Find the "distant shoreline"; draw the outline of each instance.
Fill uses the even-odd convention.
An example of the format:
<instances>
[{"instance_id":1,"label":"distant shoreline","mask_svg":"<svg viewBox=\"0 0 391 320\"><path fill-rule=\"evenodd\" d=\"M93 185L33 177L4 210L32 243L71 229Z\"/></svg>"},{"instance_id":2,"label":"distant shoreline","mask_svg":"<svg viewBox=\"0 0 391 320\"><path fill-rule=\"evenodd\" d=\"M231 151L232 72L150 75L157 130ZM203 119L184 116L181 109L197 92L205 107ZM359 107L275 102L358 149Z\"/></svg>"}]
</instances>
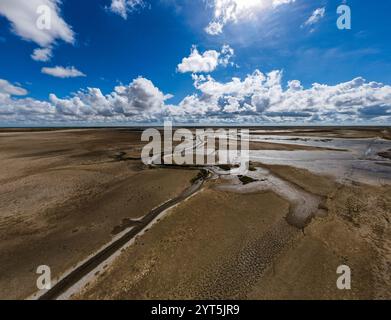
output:
<instances>
[{"instance_id":1,"label":"distant shoreline","mask_svg":"<svg viewBox=\"0 0 391 320\"><path fill-rule=\"evenodd\" d=\"M261 129L269 130L290 129L343 129L347 130L351 129L358 130L383 130L391 129L391 125L387 126L371 125L360 125L354 126L350 125L332 126L323 125L315 126L299 126L301 125L293 126L289 125L283 126L267 126L263 125L257 126L252 125L250 126L242 125L238 126L232 125L233 126L223 125L178 125L173 128L217 128L238 128ZM7 127L0 127L0 132L15 131L46 131L69 130L108 129L143 130L146 128L163 128L163 125L152 125L148 126L148 125L143 126L138 126L62 126L51 126L33 127L25 126L17 127L13 126Z\"/></svg>"}]
</instances>

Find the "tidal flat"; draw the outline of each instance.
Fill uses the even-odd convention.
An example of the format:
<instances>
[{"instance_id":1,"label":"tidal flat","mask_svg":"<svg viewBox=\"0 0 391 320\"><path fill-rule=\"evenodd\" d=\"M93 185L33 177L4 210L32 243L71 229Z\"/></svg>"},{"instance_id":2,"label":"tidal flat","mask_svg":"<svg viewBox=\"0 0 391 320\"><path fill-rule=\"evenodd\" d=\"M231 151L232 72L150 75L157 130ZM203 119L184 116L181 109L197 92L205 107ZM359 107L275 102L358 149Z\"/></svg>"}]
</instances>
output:
<instances>
[{"instance_id":1,"label":"tidal flat","mask_svg":"<svg viewBox=\"0 0 391 320\"><path fill-rule=\"evenodd\" d=\"M159 166L153 167L144 165L139 158L143 145L140 129L118 128L44 130L1 129L0 134L0 299L20 299L39 297L36 282L38 265L50 265L54 282L62 279L84 261L95 258L103 248L134 228L140 231L108 259L100 261L88 272L78 272L64 284L61 294L52 298L91 299L391 299L391 262L391 163L389 157L383 157L391 150L390 128L366 128L251 128L249 137L251 168L245 178L230 174L218 167L207 167L209 175L199 174L201 168ZM352 290L339 290L336 285L337 277L336 271L339 265L348 265L352 271ZM152 222L145 218L155 210ZM163 205L176 199L170 206Z\"/></svg>"}]
</instances>

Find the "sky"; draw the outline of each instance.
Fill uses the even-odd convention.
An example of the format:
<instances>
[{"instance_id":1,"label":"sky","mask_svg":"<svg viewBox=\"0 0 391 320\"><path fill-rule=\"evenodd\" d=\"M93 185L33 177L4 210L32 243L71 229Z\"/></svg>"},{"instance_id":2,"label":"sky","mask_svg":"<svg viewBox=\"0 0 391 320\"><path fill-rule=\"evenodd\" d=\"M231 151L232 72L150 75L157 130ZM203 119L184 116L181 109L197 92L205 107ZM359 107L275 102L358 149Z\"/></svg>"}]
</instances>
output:
<instances>
[{"instance_id":1,"label":"sky","mask_svg":"<svg viewBox=\"0 0 391 320\"><path fill-rule=\"evenodd\" d=\"M158 124L170 120L178 124L321 125L391 125L391 42L389 42L391 1L347 0L88 0L0 0L0 126L52 126L139 125ZM336 23L348 14L350 10L351 23L343 19L343 30ZM345 11L337 13L337 8L342 5Z\"/></svg>"}]
</instances>

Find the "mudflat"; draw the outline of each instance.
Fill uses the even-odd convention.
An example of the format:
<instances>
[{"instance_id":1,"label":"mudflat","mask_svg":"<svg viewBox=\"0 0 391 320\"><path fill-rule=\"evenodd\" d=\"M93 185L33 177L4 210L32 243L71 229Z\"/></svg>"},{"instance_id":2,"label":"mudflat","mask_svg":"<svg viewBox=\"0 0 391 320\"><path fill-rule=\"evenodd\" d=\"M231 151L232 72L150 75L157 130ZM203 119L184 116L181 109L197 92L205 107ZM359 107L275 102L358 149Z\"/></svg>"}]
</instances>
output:
<instances>
[{"instance_id":1,"label":"mudflat","mask_svg":"<svg viewBox=\"0 0 391 320\"><path fill-rule=\"evenodd\" d=\"M127 131L107 130L29 132L27 133L0 134L0 141L2 148L0 163L0 254L1 258L0 299L25 298L37 291L36 282L37 277L36 270L39 265L49 265L54 279L58 277L107 243L133 219L137 220L147 214L150 210L178 194L189 185L196 172L188 170L161 169L145 170L140 162L136 160L122 161L115 156L121 152L131 153L140 146L139 134Z\"/></svg>"},{"instance_id":2,"label":"mudflat","mask_svg":"<svg viewBox=\"0 0 391 320\"><path fill-rule=\"evenodd\" d=\"M269 168L275 174L286 177L289 182L323 199L318 212L327 211L327 215L315 215L307 226L301 230L290 225L286 219L290 209L290 202L272 192L226 192L218 189L228 181L214 181L200 193L174 209L162 220L141 237L114 262L110 267L87 286L84 291L72 298L77 299L389 299L391 295L391 285L389 275L389 265L391 249L389 218L391 207L390 186L377 187L365 185L341 186L328 177L314 175L307 171L288 167L277 166ZM354 283L351 290L341 291L336 287L337 267L344 264L349 265L353 274Z\"/></svg>"},{"instance_id":3,"label":"mudflat","mask_svg":"<svg viewBox=\"0 0 391 320\"><path fill-rule=\"evenodd\" d=\"M180 195L201 177L205 180L200 190L171 207L143 230L100 271L89 277L70 297L78 299L391 299L390 263L391 259L391 191L389 159L380 155L389 150L388 129L324 129L299 129L276 132L251 130L252 136L261 141L251 141L252 159L248 176L235 176L218 167L207 166L199 173L201 168L160 166L147 168L139 159L143 145L140 141L141 131L134 129L13 130L0 132L0 273L0 298L26 298L36 292L36 268L40 265L50 265L53 278L59 278L82 261L94 256L101 248L140 222L153 209ZM339 275L335 272L340 265L348 265L352 272L352 290L339 290L335 284Z\"/></svg>"},{"instance_id":4,"label":"mudflat","mask_svg":"<svg viewBox=\"0 0 391 320\"><path fill-rule=\"evenodd\" d=\"M284 223L283 219L289 208L288 202L270 192L245 195L216 191L210 185L201 192L172 210L164 219L154 226L143 236L136 240L135 245L126 250L116 262L105 273L100 275L96 283L90 285L85 292L75 298L104 299L199 299L238 297L247 287L246 281L262 270L256 255L266 255L256 243L264 237L272 239L274 237L267 233L281 223L288 233L297 233L295 229ZM274 250L270 247L269 252Z\"/></svg>"}]
</instances>

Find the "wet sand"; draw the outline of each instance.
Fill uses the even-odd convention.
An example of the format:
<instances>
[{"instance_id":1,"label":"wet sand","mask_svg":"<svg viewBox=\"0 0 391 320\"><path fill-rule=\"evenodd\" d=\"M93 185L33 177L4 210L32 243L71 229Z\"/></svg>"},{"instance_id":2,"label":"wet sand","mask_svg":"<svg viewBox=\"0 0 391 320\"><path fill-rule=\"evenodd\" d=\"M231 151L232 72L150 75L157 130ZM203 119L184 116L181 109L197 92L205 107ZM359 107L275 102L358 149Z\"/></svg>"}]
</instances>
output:
<instances>
[{"instance_id":1,"label":"wet sand","mask_svg":"<svg viewBox=\"0 0 391 320\"><path fill-rule=\"evenodd\" d=\"M391 299L390 261L391 257L390 217L391 209L391 186L371 186L357 183L345 185L335 184L331 178L315 176L303 170L280 166L271 166L271 170L310 191L326 197L324 205L328 212L326 217L317 217L305 228L305 232L293 243L292 247L284 251L275 261L273 270L269 271L254 287L248 298L265 299ZM335 282L336 278L336 268L342 264L348 265L352 271L352 290L348 291L336 290Z\"/></svg>"},{"instance_id":2,"label":"wet sand","mask_svg":"<svg viewBox=\"0 0 391 320\"><path fill-rule=\"evenodd\" d=\"M2 147L0 173L0 254L1 258L0 299L25 298L36 291L36 268L40 265L47 265L51 267L53 278L58 277L110 241L126 219L139 219L155 207L176 196L190 185L190 180L196 175L195 171L162 169L144 170L139 161L116 161L115 156L120 149L130 153L134 145L140 145L138 135L125 132L68 131L64 132L43 132L0 136Z\"/></svg>"},{"instance_id":3,"label":"wet sand","mask_svg":"<svg viewBox=\"0 0 391 320\"><path fill-rule=\"evenodd\" d=\"M223 298L225 294L230 294L233 283L227 279L219 278L225 268L232 270L231 264L240 257L249 267L242 277L238 278L236 284L239 285L246 275L251 274L254 268L250 268L258 251L253 243L272 226L281 221L288 210L288 203L272 193L241 195L217 191L208 188L171 211L169 215L153 227L143 236L137 239L134 246L128 248L98 280L95 284L90 284L86 292L74 298L103 299L174 299L178 298L193 299ZM288 226L291 232L296 231Z\"/></svg>"},{"instance_id":4,"label":"wet sand","mask_svg":"<svg viewBox=\"0 0 391 320\"><path fill-rule=\"evenodd\" d=\"M135 245L127 249L96 281L89 284L83 293L76 295L75 299L378 299L389 299L391 295L389 265L391 250L389 218L391 206L390 187L377 187L362 185L341 186L326 176L316 176L305 170L278 166L270 168L275 175L287 177L287 182L326 201L318 209L326 211L328 215L315 215L303 230L291 225L287 219L292 203L271 191L255 191L244 187L241 191L229 192L222 187L233 182L225 179L211 182L204 191L171 211L169 215L136 241ZM342 291L336 288L337 267L343 264L350 265L353 275L351 291ZM364 194L370 195L365 201Z\"/></svg>"},{"instance_id":5,"label":"wet sand","mask_svg":"<svg viewBox=\"0 0 391 320\"><path fill-rule=\"evenodd\" d=\"M263 129L261 130L254 128L250 131L254 134L259 135L267 135L271 134L280 135L299 135L305 137L318 136L320 135L325 138L346 138L351 139L374 138L378 137L385 139L391 139L391 129L388 127L379 128L377 127L354 127L348 128L344 127L338 128L338 127L298 128L293 128L275 129Z\"/></svg>"},{"instance_id":6,"label":"wet sand","mask_svg":"<svg viewBox=\"0 0 391 320\"><path fill-rule=\"evenodd\" d=\"M391 257L390 217L391 203L388 160L377 154L387 150L388 129L355 129L308 129L284 130L269 140L249 143L255 153L252 169L245 178L217 174L205 183L202 190L169 210L111 259L105 268L89 279L87 287L79 286L72 299L209 299L391 299L390 263ZM0 258L0 299L25 298L35 292L36 267L47 263L55 277L59 277L124 232L136 227L148 212L184 192L198 172L187 168L146 168L138 159L142 146L139 131L124 129L24 131L0 131ZM336 288L336 268L344 263L352 268L352 291L341 291ZM270 135L270 130L251 133L256 137ZM345 172L343 179L339 179L339 172Z\"/></svg>"}]
</instances>

